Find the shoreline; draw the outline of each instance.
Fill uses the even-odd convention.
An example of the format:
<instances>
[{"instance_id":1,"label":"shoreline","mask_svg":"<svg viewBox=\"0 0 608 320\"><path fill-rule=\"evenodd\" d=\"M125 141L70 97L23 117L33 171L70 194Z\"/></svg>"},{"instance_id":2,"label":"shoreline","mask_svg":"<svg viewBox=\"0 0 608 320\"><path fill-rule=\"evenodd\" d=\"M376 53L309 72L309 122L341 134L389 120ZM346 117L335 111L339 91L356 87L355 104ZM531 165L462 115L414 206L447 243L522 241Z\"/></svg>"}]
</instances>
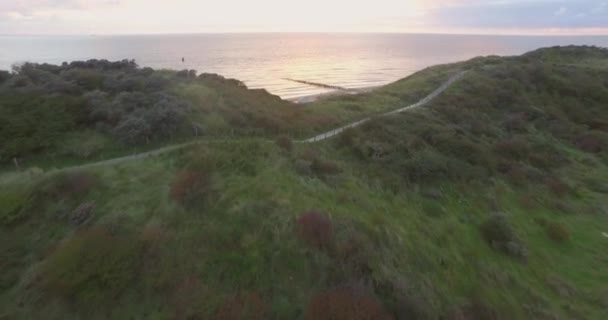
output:
<instances>
[{"instance_id":1,"label":"shoreline","mask_svg":"<svg viewBox=\"0 0 608 320\"><path fill-rule=\"evenodd\" d=\"M356 95L371 92L383 86L379 85L377 86L373 86L341 90L336 90L322 93L307 95L285 99L286 100L298 104L305 104L315 102L322 99L333 97L349 95Z\"/></svg>"}]
</instances>

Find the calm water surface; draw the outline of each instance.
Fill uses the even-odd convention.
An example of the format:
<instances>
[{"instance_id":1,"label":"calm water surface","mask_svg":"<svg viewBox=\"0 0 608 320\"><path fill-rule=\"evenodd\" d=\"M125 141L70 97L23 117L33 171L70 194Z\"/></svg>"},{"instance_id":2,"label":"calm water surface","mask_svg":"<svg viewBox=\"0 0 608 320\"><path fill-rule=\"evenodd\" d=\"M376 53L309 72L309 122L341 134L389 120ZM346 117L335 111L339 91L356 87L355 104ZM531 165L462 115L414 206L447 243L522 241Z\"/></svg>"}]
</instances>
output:
<instances>
[{"instance_id":1,"label":"calm water surface","mask_svg":"<svg viewBox=\"0 0 608 320\"><path fill-rule=\"evenodd\" d=\"M608 47L608 36L580 37L471 36L453 35L374 34L201 34L195 35L103 36L0 36L0 69L10 69L12 64L27 61L59 64L65 61L92 59L134 59L141 65L156 68L189 69L220 74L243 81L251 88L263 88L284 98L291 98L329 91L322 88L284 80L289 78L351 88L381 85L397 80L425 67L436 64L459 61L481 55L511 55L520 54L537 48L556 45L583 44Z\"/></svg>"}]
</instances>

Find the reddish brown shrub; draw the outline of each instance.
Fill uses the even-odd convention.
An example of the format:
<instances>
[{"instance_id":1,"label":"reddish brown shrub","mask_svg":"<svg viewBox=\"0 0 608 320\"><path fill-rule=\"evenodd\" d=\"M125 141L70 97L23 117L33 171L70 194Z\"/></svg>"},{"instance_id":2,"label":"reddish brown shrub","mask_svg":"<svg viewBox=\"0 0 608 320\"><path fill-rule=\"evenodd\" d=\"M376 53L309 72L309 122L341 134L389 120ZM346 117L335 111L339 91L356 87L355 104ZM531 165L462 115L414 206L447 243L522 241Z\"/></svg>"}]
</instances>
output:
<instances>
[{"instance_id":1,"label":"reddish brown shrub","mask_svg":"<svg viewBox=\"0 0 608 320\"><path fill-rule=\"evenodd\" d=\"M309 211L301 214L297 220L298 233L301 238L313 247L321 248L326 247L331 243L333 236L333 226L331 221L328 216L317 211Z\"/></svg>"},{"instance_id":2,"label":"reddish brown shrub","mask_svg":"<svg viewBox=\"0 0 608 320\"><path fill-rule=\"evenodd\" d=\"M269 318L269 307L258 293L249 293L245 292L226 298L215 314L214 320L265 320Z\"/></svg>"},{"instance_id":3,"label":"reddish brown shrub","mask_svg":"<svg viewBox=\"0 0 608 320\"><path fill-rule=\"evenodd\" d=\"M203 316L201 308L206 297L206 290L197 277L190 276L183 279L174 289L171 300L173 309L174 319L178 320L183 319L197 319Z\"/></svg>"},{"instance_id":4,"label":"reddish brown shrub","mask_svg":"<svg viewBox=\"0 0 608 320\"><path fill-rule=\"evenodd\" d=\"M387 320L394 319L384 308L380 302L372 296L358 290L350 288L337 288L314 295L307 306L304 318L306 320Z\"/></svg>"},{"instance_id":5,"label":"reddish brown shrub","mask_svg":"<svg viewBox=\"0 0 608 320\"><path fill-rule=\"evenodd\" d=\"M177 174L170 188L170 197L175 201L183 205L189 205L203 200L211 188L210 178L208 174L199 170L184 170Z\"/></svg>"},{"instance_id":6,"label":"reddish brown shrub","mask_svg":"<svg viewBox=\"0 0 608 320\"><path fill-rule=\"evenodd\" d=\"M336 164L332 162L315 159L312 163L311 168L315 174L320 175L334 175L339 174L341 170L340 169L337 164Z\"/></svg>"},{"instance_id":7,"label":"reddish brown shrub","mask_svg":"<svg viewBox=\"0 0 608 320\"><path fill-rule=\"evenodd\" d=\"M503 122L503 126L507 131L514 132L520 132L525 131L526 126L527 122L527 115L522 112L518 112L520 113L516 113L508 115L507 116L506 118Z\"/></svg>"},{"instance_id":8,"label":"reddish brown shrub","mask_svg":"<svg viewBox=\"0 0 608 320\"><path fill-rule=\"evenodd\" d=\"M344 130L338 137L337 141L339 146L346 147L353 147L356 143L358 132L355 128L351 128Z\"/></svg>"},{"instance_id":9,"label":"reddish brown shrub","mask_svg":"<svg viewBox=\"0 0 608 320\"><path fill-rule=\"evenodd\" d=\"M70 172L61 174L53 178L44 189L44 192L48 195L57 198L75 198L87 195L93 188L99 184L99 178L93 174L86 172Z\"/></svg>"},{"instance_id":10,"label":"reddish brown shrub","mask_svg":"<svg viewBox=\"0 0 608 320\"><path fill-rule=\"evenodd\" d=\"M307 148L303 150L299 157L301 159L311 162L318 158L318 151L312 148Z\"/></svg>"},{"instance_id":11,"label":"reddish brown shrub","mask_svg":"<svg viewBox=\"0 0 608 320\"><path fill-rule=\"evenodd\" d=\"M526 209L535 209L539 206L538 202L533 195L529 194L524 194L519 198L519 202L522 207Z\"/></svg>"},{"instance_id":12,"label":"reddish brown shrub","mask_svg":"<svg viewBox=\"0 0 608 320\"><path fill-rule=\"evenodd\" d=\"M557 242L565 242L569 240L570 238L569 232L565 225L561 223L555 222L549 222L544 225L544 226L548 236L553 240Z\"/></svg>"},{"instance_id":13,"label":"reddish brown shrub","mask_svg":"<svg viewBox=\"0 0 608 320\"><path fill-rule=\"evenodd\" d=\"M498 316L498 312L485 304L481 304L477 302L450 310L445 319L448 320L495 320L502 319Z\"/></svg>"},{"instance_id":14,"label":"reddish brown shrub","mask_svg":"<svg viewBox=\"0 0 608 320\"><path fill-rule=\"evenodd\" d=\"M507 179L512 183L518 185L523 185L528 181L527 176L525 171L522 167L518 165L513 165L515 166L510 167L506 173Z\"/></svg>"},{"instance_id":15,"label":"reddish brown shrub","mask_svg":"<svg viewBox=\"0 0 608 320\"><path fill-rule=\"evenodd\" d=\"M545 183L549 190L556 195L560 197L561 197L565 196L571 192L571 187L557 177L550 177L545 180Z\"/></svg>"},{"instance_id":16,"label":"reddish brown shrub","mask_svg":"<svg viewBox=\"0 0 608 320\"><path fill-rule=\"evenodd\" d=\"M143 228L141 232L140 237L142 243L148 247L156 247L164 240L166 236L166 232L160 224L151 222L146 224Z\"/></svg>"},{"instance_id":17,"label":"reddish brown shrub","mask_svg":"<svg viewBox=\"0 0 608 320\"><path fill-rule=\"evenodd\" d=\"M447 320L487 320L510 319L509 317L499 312L492 305L488 304L486 299L484 297L484 292L476 289L469 298L467 302L461 305L455 306L450 310L445 318Z\"/></svg>"},{"instance_id":18,"label":"reddish brown shrub","mask_svg":"<svg viewBox=\"0 0 608 320\"><path fill-rule=\"evenodd\" d=\"M531 151L531 148L527 141L523 138L511 138L499 142L495 144L494 148L495 152L506 158L510 159L514 159L521 160L528 157Z\"/></svg>"},{"instance_id":19,"label":"reddish brown shrub","mask_svg":"<svg viewBox=\"0 0 608 320\"><path fill-rule=\"evenodd\" d=\"M598 153L603 151L606 147L607 142L602 139L599 134L594 134L588 133L590 134L585 134L577 137L575 143L577 147L584 151L592 153Z\"/></svg>"},{"instance_id":20,"label":"reddish brown shrub","mask_svg":"<svg viewBox=\"0 0 608 320\"><path fill-rule=\"evenodd\" d=\"M291 153L293 149L293 142L291 138L287 136L283 135L277 138L275 142L278 146L284 150L289 153Z\"/></svg>"}]
</instances>

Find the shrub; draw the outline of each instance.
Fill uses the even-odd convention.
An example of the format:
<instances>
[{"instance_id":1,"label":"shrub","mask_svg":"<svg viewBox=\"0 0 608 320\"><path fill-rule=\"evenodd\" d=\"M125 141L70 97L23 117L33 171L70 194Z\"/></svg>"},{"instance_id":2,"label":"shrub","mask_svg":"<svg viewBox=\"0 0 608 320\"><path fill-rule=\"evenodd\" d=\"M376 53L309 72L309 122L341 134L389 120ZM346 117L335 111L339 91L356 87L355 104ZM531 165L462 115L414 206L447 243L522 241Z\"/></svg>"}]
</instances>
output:
<instances>
[{"instance_id":1,"label":"shrub","mask_svg":"<svg viewBox=\"0 0 608 320\"><path fill-rule=\"evenodd\" d=\"M565 242L569 240L570 238L569 232L567 228L564 224L556 222L549 222L544 225L544 227L548 237L557 242Z\"/></svg>"},{"instance_id":2,"label":"shrub","mask_svg":"<svg viewBox=\"0 0 608 320\"><path fill-rule=\"evenodd\" d=\"M82 225L90 219L94 212L95 206L95 202L88 202L80 205L73 211L70 217L70 222L75 225L78 226Z\"/></svg>"},{"instance_id":3,"label":"shrub","mask_svg":"<svg viewBox=\"0 0 608 320\"><path fill-rule=\"evenodd\" d=\"M59 245L46 262L41 273L41 285L50 292L68 299L73 299L85 304L104 302L121 294L137 276L137 266L140 259L141 248L138 241L128 236L114 235L101 228L81 230Z\"/></svg>"},{"instance_id":4,"label":"shrub","mask_svg":"<svg viewBox=\"0 0 608 320\"><path fill-rule=\"evenodd\" d=\"M437 202L431 201L424 201L422 205L422 210L423 208L424 213L430 217L436 218L440 217L445 213L441 205L440 206Z\"/></svg>"},{"instance_id":5,"label":"shrub","mask_svg":"<svg viewBox=\"0 0 608 320\"><path fill-rule=\"evenodd\" d=\"M480 225L480 230L485 240L495 249L500 250L514 257L525 258L527 257L527 250L518 238L511 224L510 224L506 215L502 213L494 213L485 222Z\"/></svg>"},{"instance_id":6,"label":"shrub","mask_svg":"<svg viewBox=\"0 0 608 320\"><path fill-rule=\"evenodd\" d=\"M67 155L84 158L88 158L97 154L103 150L109 143L109 139L99 133L92 131L88 131L84 132L81 132L69 134L65 137L64 141L60 148L63 153Z\"/></svg>"},{"instance_id":7,"label":"shrub","mask_svg":"<svg viewBox=\"0 0 608 320\"><path fill-rule=\"evenodd\" d=\"M344 147L354 147L358 138L358 133L357 129L353 128L349 128L345 130L338 136L338 137L337 141L339 146Z\"/></svg>"},{"instance_id":8,"label":"shrub","mask_svg":"<svg viewBox=\"0 0 608 320\"><path fill-rule=\"evenodd\" d=\"M145 246L149 248L154 247L160 245L167 235L167 233L163 226L158 223L153 222L149 222L142 228L141 233L139 238Z\"/></svg>"},{"instance_id":9,"label":"shrub","mask_svg":"<svg viewBox=\"0 0 608 320\"><path fill-rule=\"evenodd\" d=\"M205 172L201 170L184 170L177 174L170 188L170 197L179 204L187 206L196 204L202 202L209 192L211 188L211 183L210 176Z\"/></svg>"},{"instance_id":10,"label":"shrub","mask_svg":"<svg viewBox=\"0 0 608 320\"><path fill-rule=\"evenodd\" d=\"M545 180L545 184L551 192L555 194L556 196L563 197L567 195L571 192L571 190L570 186L557 177L552 177Z\"/></svg>"},{"instance_id":11,"label":"shrub","mask_svg":"<svg viewBox=\"0 0 608 320\"><path fill-rule=\"evenodd\" d=\"M264 301L260 295L256 293L242 293L226 298L215 314L214 320L262 320L269 319L269 306Z\"/></svg>"},{"instance_id":12,"label":"shrub","mask_svg":"<svg viewBox=\"0 0 608 320\"><path fill-rule=\"evenodd\" d=\"M524 113L520 112L520 113L511 114L507 115L505 120L503 121L502 125L507 131L512 132L524 132L526 128L527 120L527 115Z\"/></svg>"},{"instance_id":13,"label":"shrub","mask_svg":"<svg viewBox=\"0 0 608 320\"><path fill-rule=\"evenodd\" d=\"M204 287L201 282L197 277L190 276L185 278L175 287L171 297L174 319L198 319L202 317L202 307L206 297L206 292Z\"/></svg>"},{"instance_id":14,"label":"shrub","mask_svg":"<svg viewBox=\"0 0 608 320\"><path fill-rule=\"evenodd\" d=\"M141 143L148 142L152 134L152 130L149 123L142 118L137 117L133 116L129 116L123 120L113 129L113 133L116 138L120 141L126 144L136 144Z\"/></svg>"},{"instance_id":15,"label":"shrub","mask_svg":"<svg viewBox=\"0 0 608 320\"><path fill-rule=\"evenodd\" d=\"M494 148L495 152L499 154L505 158L510 159L522 160L528 157L531 152L531 147L525 139L521 137L515 137L510 139L502 140L495 144Z\"/></svg>"},{"instance_id":16,"label":"shrub","mask_svg":"<svg viewBox=\"0 0 608 320\"><path fill-rule=\"evenodd\" d=\"M534 195L530 194L525 194L519 197L519 202L520 206L524 208L529 210L538 208L539 204L537 199L536 199Z\"/></svg>"},{"instance_id":17,"label":"shrub","mask_svg":"<svg viewBox=\"0 0 608 320\"><path fill-rule=\"evenodd\" d=\"M313 173L311 168L312 162L300 159L297 159L294 164L295 170L298 174L302 175L309 176Z\"/></svg>"},{"instance_id":18,"label":"shrub","mask_svg":"<svg viewBox=\"0 0 608 320\"><path fill-rule=\"evenodd\" d=\"M475 319L484 320L494 320L503 319L498 315L501 314L479 298L475 298L469 303L463 306L456 308L451 309L447 315L446 320L471 320Z\"/></svg>"},{"instance_id":19,"label":"shrub","mask_svg":"<svg viewBox=\"0 0 608 320\"><path fill-rule=\"evenodd\" d=\"M303 150L299 157L300 158L307 161L312 162L316 159L318 158L318 151L312 148L307 148Z\"/></svg>"},{"instance_id":20,"label":"shrub","mask_svg":"<svg viewBox=\"0 0 608 320\"><path fill-rule=\"evenodd\" d=\"M410 159L405 162L403 166L403 174L405 178L411 182L431 182L437 179L446 178L448 171L447 161L444 156L436 152L426 149L416 153L411 159Z\"/></svg>"},{"instance_id":21,"label":"shrub","mask_svg":"<svg viewBox=\"0 0 608 320\"><path fill-rule=\"evenodd\" d=\"M283 135L282 135L278 137L275 142L279 147L289 153L291 153L293 149L293 142L290 137Z\"/></svg>"},{"instance_id":22,"label":"shrub","mask_svg":"<svg viewBox=\"0 0 608 320\"><path fill-rule=\"evenodd\" d=\"M380 302L372 296L360 290L352 288L338 288L315 294L307 305L304 315L304 320L389 320L393 318L385 309Z\"/></svg>"},{"instance_id":23,"label":"shrub","mask_svg":"<svg viewBox=\"0 0 608 320\"><path fill-rule=\"evenodd\" d=\"M501 171L504 171L507 179L510 183L517 185L524 185L528 180L526 173L525 168L519 164L512 163L508 163L503 165L506 167L501 168Z\"/></svg>"},{"instance_id":24,"label":"shrub","mask_svg":"<svg viewBox=\"0 0 608 320\"><path fill-rule=\"evenodd\" d=\"M14 223L24 218L24 212L23 208L27 203L29 199L28 193L19 188L15 188L7 189L2 188L0 191L0 225L9 225Z\"/></svg>"},{"instance_id":25,"label":"shrub","mask_svg":"<svg viewBox=\"0 0 608 320\"><path fill-rule=\"evenodd\" d=\"M312 171L317 175L321 176L328 175L335 175L339 174L341 170L337 164L329 161L325 161L317 159L316 159L312 161L311 167Z\"/></svg>"},{"instance_id":26,"label":"shrub","mask_svg":"<svg viewBox=\"0 0 608 320\"><path fill-rule=\"evenodd\" d=\"M328 216L318 211L310 211L301 214L296 221L299 235L301 239L308 243L310 245L317 248L323 248L329 246L332 241L333 235L333 226L331 221Z\"/></svg>"},{"instance_id":27,"label":"shrub","mask_svg":"<svg viewBox=\"0 0 608 320\"><path fill-rule=\"evenodd\" d=\"M577 137L575 142L578 148L584 151L592 153L597 153L601 152L606 149L607 144L606 140L608 139L608 134L603 133L594 131L581 135Z\"/></svg>"},{"instance_id":28,"label":"shrub","mask_svg":"<svg viewBox=\"0 0 608 320\"><path fill-rule=\"evenodd\" d=\"M71 172L61 173L44 182L40 191L46 196L49 196L56 199L77 199L85 196L95 187L101 182L98 177L91 173L82 171L80 172Z\"/></svg>"}]
</instances>

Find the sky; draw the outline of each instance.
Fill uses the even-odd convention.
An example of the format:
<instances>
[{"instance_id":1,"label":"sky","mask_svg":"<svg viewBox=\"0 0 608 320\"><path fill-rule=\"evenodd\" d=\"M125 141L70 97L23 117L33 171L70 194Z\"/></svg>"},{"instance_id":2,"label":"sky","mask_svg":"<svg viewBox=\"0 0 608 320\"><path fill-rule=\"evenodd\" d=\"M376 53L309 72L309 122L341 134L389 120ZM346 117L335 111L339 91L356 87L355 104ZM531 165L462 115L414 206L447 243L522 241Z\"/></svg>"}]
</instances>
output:
<instances>
[{"instance_id":1,"label":"sky","mask_svg":"<svg viewBox=\"0 0 608 320\"><path fill-rule=\"evenodd\" d=\"M0 35L36 34L138 34L183 33L266 32L390 32L435 33L511 34L608 34L608 0L308 0L300 1L278 0L38 0L0 0Z\"/></svg>"}]
</instances>

